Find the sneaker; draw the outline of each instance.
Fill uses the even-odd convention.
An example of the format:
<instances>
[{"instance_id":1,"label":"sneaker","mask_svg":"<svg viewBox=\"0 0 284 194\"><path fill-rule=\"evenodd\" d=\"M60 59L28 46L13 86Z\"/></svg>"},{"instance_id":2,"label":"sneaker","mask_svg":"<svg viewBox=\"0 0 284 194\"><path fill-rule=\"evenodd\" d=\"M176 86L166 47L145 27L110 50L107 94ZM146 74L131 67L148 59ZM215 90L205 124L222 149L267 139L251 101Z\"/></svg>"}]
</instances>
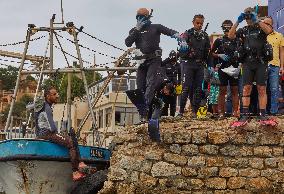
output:
<instances>
[{"instance_id":1,"label":"sneaker","mask_svg":"<svg viewBox=\"0 0 284 194\"><path fill-rule=\"evenodd\" d=\"M224 117L226 117L227 118L232 116L232 114L227 112L225 112L223 116Z\"/></svg>"},{"instance_id":2,"label":"sneaker","mask_svg":"<svg viewBox=\"0 0 284 194\"><path fill-rule=\"evenodd\" d=\"M214 120L219 118L219 114L217 113L213 113L211 117L210 118Z\"/></svg>"},{"instance_id":3,"label":"sneaker","mask_svg":"<svg viewBox=\"0 0 284 194\"><path fill-rule=\"evenodd\" d=\"M226 114L227 113L223 114L219 114L218 116L218 120L223 120L227 117Z\"/></svg>"},{"instance_id":4,"label":"sneaker","mask_svg":"<svg viewBox=\"0 0 284 194\"><path fill-rule=\"evenodd\" d=\"M267 126L277 126L278 123L277 122L274 118L271 118L264 115L260 115L258 116L258 120L260 124L260 125Z\"/></svg>"},{"instance_id":5,"label":"sneaker","mask_svg":"<svg viewBox=\"0 0 284 194\"><path fill-rule=\"evenodd\" d=\"M242 127L246 125L249 121L249 119L250 121L249 116L245 115L241 115L239 119L236 121L234 121L231 125L232 128Z\"/></svg>"}]
</instances>

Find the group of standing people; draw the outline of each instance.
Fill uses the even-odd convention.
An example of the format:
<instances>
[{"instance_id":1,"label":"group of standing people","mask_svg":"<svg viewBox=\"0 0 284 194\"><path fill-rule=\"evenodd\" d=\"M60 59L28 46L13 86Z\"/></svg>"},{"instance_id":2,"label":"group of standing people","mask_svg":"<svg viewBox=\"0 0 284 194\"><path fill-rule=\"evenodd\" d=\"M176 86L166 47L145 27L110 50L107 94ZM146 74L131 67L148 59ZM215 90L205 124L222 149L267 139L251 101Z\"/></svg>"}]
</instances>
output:
<instances>
[{"instance_id":1,"label":"group of standing people","mask_svg":"<svg viewBox=\"0 0 284 194\"><path fill-rule=\"evenodd\" d=\"M284 44L283 35L273 30L273 18L267 17L263 20L258 19L257 8L247 8L239 15L235 24L230 20L225 20L221 26L224 33L224 36L215 40L211 47L208 34L203 30L204 16L200 14L194 16L192 21L193 27L183 33L179 33L164 26L159 24L152 24L150 20L152 14L145 8L140 8L136 14L137 26L130 30L129 35L125 40L126 46L130 47L135 43L136 47L142 52L145 62L138 67L137 76L137 87L144 96L144 106L139 106L138 111L142 120L150 119L153 107L153 103L159 95L165 106L161 111L161 115L167 115L168 109L170 104L170 115L174 117L176 108L176 95L175 90L170 89L165 92L166 87L165 82L170 83L175 87L182 83L182 90L180 100L179 116L183 116L187 100L189 97L192 115L195 119L202 100L208 96L208 101L211 105L214 118L224 118L226 111L225 100L229 92L231 97L232 105L232 116L240 118L231 125L237 127L245 125L250 120L250 104L257 103L258 111L258 119L262 125L276 124L274 120L267 116L269 114L274 115L278 113L279 78L283 73L284 54L283 52ZM172 51L167 59L163 61L161 60L162 51L159 45L161 34L177 39L179 46L178 52ZM250 100L252 89L256 87L257 93L253 96L258 95L257 102L251 102ZM242 29L237 27L245 20L247 24ZM267 105L267 90L269 93L268 97L269 103Z\"/></svg>"}]
</instances>

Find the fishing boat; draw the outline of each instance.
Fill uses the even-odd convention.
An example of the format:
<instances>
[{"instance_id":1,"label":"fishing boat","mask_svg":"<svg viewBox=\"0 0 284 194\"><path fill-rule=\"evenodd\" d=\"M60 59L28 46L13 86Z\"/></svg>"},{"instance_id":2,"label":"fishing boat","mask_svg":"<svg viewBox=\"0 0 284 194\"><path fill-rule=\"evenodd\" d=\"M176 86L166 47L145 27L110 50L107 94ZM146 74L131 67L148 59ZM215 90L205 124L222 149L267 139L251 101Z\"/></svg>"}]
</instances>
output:
<instances>
[{"instance_id":1,"label":"fishing boat","mask_svg":"<svg viewBox=\"0 0 284 194\"><path fill-rule=\"evenodd\" d=\"M50 27L37 27L33 24L29 24L25 41L21 42L25 44L24 52L20 54L13 52L5 52L5 57L15 57L21 60L13 96L11 101L10 108L7 118L5 128L2 132L0 138L0 193L11 194L67 194L74 193L79 194L76 189L88 182L74 182L72 179L72 169L68 149L64 147L47 140L35 139L35 130L31 120L32 113L26 118L25 131L22 126L13 127L13 109L17 96L22 75L33 74L39 74L39 79L34 98L34 104L42 85L44 75L63 73L68 74L67 99L66 105L67 109L67 124L66 128L69 133L72 127L71 116L71 73L80 73L84 84L85 94L88 104L89 111L85 116L78 127L74 129L72 138L80 138L80 134L82 127L90 115L92 120L93 142L93 146L78 145L81 160L91 167L95 167L98 172L94 174L97 180L102 177L104 178L101 182L105 181L106 177L106 173L102 174L108 168L111 155L111 150L102 147L101 135L96 127L96 119L93 108L96 104L105 90L108 84L113 77L116 71L137 70L137 67L125 65L131 63L126 58L135 48L131 48L124 52L114 63L114 67L99 67L94 62L94 68L84 68L80 50L80 45L77 37L84 27L78 29L71 21L65 25L62 12L62 23L55 23L55 13L50 21ZM57 31L66 32L75 39L70 41L75 45L77 56L70 55L78 61L79 67L55 69L53 66L53 38ZM85 71L106 71L111 72L100 89L92 102L91 101L86 78ZM27 55L28 47L32 36L38 32L47 32L49 35L44 57L38 56ZM25 70L24 66L26 59L38 65L37 70ZM61 51L66 58L66 52L62 48L59 40L57 39ZM48 47L50 51L48 58L47 53ZM104 42L111 46L111 44Z\"/></svg>"}]
</instances>

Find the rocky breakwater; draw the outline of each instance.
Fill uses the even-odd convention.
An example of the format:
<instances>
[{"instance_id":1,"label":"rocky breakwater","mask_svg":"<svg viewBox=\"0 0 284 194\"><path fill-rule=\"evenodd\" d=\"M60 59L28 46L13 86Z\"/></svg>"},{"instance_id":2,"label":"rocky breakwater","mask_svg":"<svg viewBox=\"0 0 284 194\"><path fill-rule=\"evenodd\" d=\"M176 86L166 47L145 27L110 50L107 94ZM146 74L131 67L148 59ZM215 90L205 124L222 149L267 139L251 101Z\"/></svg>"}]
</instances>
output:
<instances>
[{"instance_id":1,"label":"rocky breakwater","mask_svg":"<svg viewBox=\"0 0 284 194\"><path fill-rule=\"evenodd\" d=\"M187 194L191 193L202 194L221 194L272 193L279 194L284 192L284 159L283 155L284 139L284 118L278 118L279 124L277 128L273 128L261 127L256 121L252 121L245 129L239 130L229 128L229 123L233 120L224 120L218 121L210 120L204 121L184 119L179 121L174 118L166 118L161 125L161 130L162 142L158 144L150 141L147 134L147 125L143 125L127 128L115 137L115 145L111 161L111 165L108 175L108 181L105 182L104 187L99 193L104 194Z\"/></svg>"}]
</instances>

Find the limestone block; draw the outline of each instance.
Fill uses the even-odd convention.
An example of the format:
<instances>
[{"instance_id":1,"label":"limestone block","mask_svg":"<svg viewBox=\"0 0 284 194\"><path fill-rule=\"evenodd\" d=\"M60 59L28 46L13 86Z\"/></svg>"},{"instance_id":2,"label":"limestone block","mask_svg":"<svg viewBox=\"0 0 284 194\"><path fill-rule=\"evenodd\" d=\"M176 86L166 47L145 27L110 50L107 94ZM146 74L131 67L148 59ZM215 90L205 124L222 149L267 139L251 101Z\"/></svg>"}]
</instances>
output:
<instances>
[{"instance_id":1,"label":"limestone block","mask_svg":"<svg viewBox=\"0 0 284 194\"><path fill-rule=\"evenodd\" d=\"M278 164L278 162L281 160L278 158L266 158L264 161L266 166L270 168L276 168Z\"/></svg>"},{"instance_id":2,"label":"limestone block","mask_svg":"<svg viewBox=\"0 0 284 194\"><path fill-rule=\"evenodd\" d=\"M226 167L228 168L220 168L219 175L222 177L233 177L238 175L238 170L230 167Z\"/></svg>"},{"instance_id":3,"label":"limestone block","mask_svg":"<svg viewBox=\"0 0 284 194\"><path fill-rule=\"evenodd\" d=\"M196 167L205 166L206 161L204 156L192 156L194 157L190 157L188 161L188 166Z\"/></svg>"},{"instance_id":4,"label":"limestone block","mask_svg":"<svg viewBox=\"0 0 284 194\"><path fill-rule=\"evenodd\" d=\"M220 131L215 131L213 132L209 132L208 135L208 139L211 144L224 144L228 142L229 141L229 137L227 133Z\"/></svg>"},{"instance_id":5,"label":"limestone block","mask_svg":"<svg viewBox=\"0 0 284 194\"><path fill-rule=\"evenodd\" d=\"M215 156L217 157L210 157L206 158L206 165L209 167L214 167L212 166L220 167L224 165L224 159L223 157L219 157Z\"/></svg>"},{"instance_id":6,"label":"limestone block","mask_svg":"<svg viewBox=\"0 0 284 194\"><path fill-rule=\"evenodd\" d=\"M257 146L259 147L255 147L254 150L254 154L255 156L266 157L272 157L272 149L267 146Z\"/></svg>"},{"instance_id":7,"label":"limestone block","mask_svg":"<svg viewBox=\"0 0 284 194\"><path fill-rule=\"evenodd\" d=\"M249 163L252 168L257 169L263 169L264 167L264 160L261 158L253 158L249 160Z\"/></svg>"},{"instance_id":8,"label":"limestone block","mask_svg":"<svg viewBox=\"0 0 284 194\"><path fill-rule=\"evenodd\" d=\"M165 153L164 155L164 159L166 162L173 163L179 165L184 165L186 164L188 159L185 156L177 154Z\"/></svg>"},{"instance_id":9,"label":"limestone block","mask_svg":"<svg viewBox=\"0 0 284 194\"><path fill-rule=\"evenodd\" d=\"M247 185L252 188L254 188L260 190L265 189L263 190L272 188L272 183L267 179L263 177L259 177L257 178L252 178L248 179L248 181Z\"/></svg>"},{"instance_id":10,"label":"limestone block","mask_svg":"<svg viewBox=\"0 0 284 194\"><path fill-rule=\"evenodd\" d=\"M145 155L145 159L156 160L162 160L162 157L165 151L160 149L152 149L148 151L146 151Z\"/></svg>"},{"instance_id":11,"label":"limestone block","mask_svg":"<svg viewBox=\"0 0 284 194\"><path fill-rule=\"evenodd\" d=\"M122 181L126 179L127 177L127 172L123 169L115 167L111 167L110 170L109 176L109 180L114 181Z\"/></svg>"},{"instance_id":12,"label":"limestone block","mask_svg":"<svg viewBox=\"0 0 284 194\"><path fill-rule=\"evenodd\" d=\"M232 145L228 145L220 149L221 154L225 155L226 156L240 156L240 150L238 146Z\"/></svg>"},{"instance_id":13,"label":"limestone block","mask_svg":"<svg viewBox=\"0 0 284 194\"><path fill-rule=\"evenodd\" d=\"M281 147L277 147L272 149L273 153L273 156L283 156L284 150L283 152L284 149Z\"/></svg>"},{"instance_id":14,"label":"limestone block","mask_svg":"<svg viewBox=\"0 0 284 194\"><path fill-rule=\"evenodd\" d=\"M156 163L155 163L152 168L151 173L153 177L160 177L175 176L179 174L181 174L181 167L177 167L173 164L166 163L166 162L161 161Z\"/></svg>"},{"instance_id":15,"label":"limestone block","mask_svg":"<svg viewBox=\"0 0 284 194\"><path fill-rule=\"evenodd\" d=\"M207 188L214 189L226 189L227 185L226 183L226 179L224 178L208 178L206 182L206 184Z\"/></svg>"},{"instance_id":16,"label":"limestone block","mask_svg":"<svg viewBox=\"0 0 284 194\"><path fill-rule=\"evenodd\" d=\"M183 168L182 168L181 172L183 176L188 177L198 176L197 175L197 170L195 168L185 167Z\"/></svg>"},{"instance_id":17,"label":"limestone block","mask_svg":"<svg viewBox=\"0 0 284 194\"><path fill-rule=\"evenodd\" d=\"M146 187L150 187L150 188L155 186L157 183L158 179L148 175L144 173L141 173L140 176L140 181L142 182L140 182L142 185Z\"/></svg>"},{"instance_id":18,"label":"limestone block","mask_svg":"<svg viewBox=\"0 0 284 194\"><path fill-rule=\"evenodd\" d=\"M181 146L178 144L173 144L171 145L170 146L170 151L173 153L180 154L182 149L181 150Z\"/></svg>"},{"instance_id":19,"label":"limestone block","mask_svg":"<svg viewBox=\"0 0 284 194\"><path fill-rule=\"evenodd\" d=\"M213 155L217 155L219 150L219 146L213 145L203 145L205 146L200 146L199 149L200 153L205 154Z\"/></svg>"},{"instance_id":20,"label":"limestone block","mask_svg":"<svg viewBox=\"0 0 284 194\"><path fill-rule=\"evenodd\" d=\"M190 186L194 189L201 189L204 185L204 184L203 180L199 179L190 179Z\"/></svg>"},{"instance_id":21,"label":"limestone block","mask_svg":"<svg viewBox=\"0 0 284 194\"><path fill-rule=\"evenodd\" d=\"M194 131L192 134L192 143L198 144L202 144L206 143L207 136L207 132L202 130L203 131L199 130L201 131Z\"/></svg>"},{"instance_id":22,"label":"limestone block","mask_svg":"<svg viewBox=\"0 0 284 194\"><path fill-rule=\"evenodd\" d=\"M200 178L205 178L218 176L218 171L219 173L218 167L203 167L199 169L198 172L198 173L197 177Z\"/></svg>"},{"instance_id":23,"label":"limestone block","mask_svg":"<svg viewBox=\"0 0 284 194\"><path fill-rule=\"evenodd\" d=\"M227 185L229 189L239 189L244 187L246 183L246 178L244 177L230 177L228 181Z\"/></svg>"},{"instance_id":24,"label":"limestone block","mask_svg":"<svg viewBox=\"0 0 284 194\"><path fill-rule=\"evenodd\" d=\"M186 144L188 145L183 145L182 148L182 154L189 155L189 156L196 155L199 153L198 146L193 144Z\"/></svg>"},{"instance_id":25,"label":"limestone block","mask_svg":"<svg viewBox=\"0 0 284 194\"><path fill-rule=\"evenodd\" d=\"M180 132L175 132L173 135L173 143L180 144L186 144L191 143L191 133L188 131L178 131Z\"/></svg>"},{"instance_id":26,"label":"limestone block","mask_svg":"<svg viewBox=\"0 0 284 194\"><path fill-rule=\"evenodd\" d=\"M260 176L260 170L249 168L245 168L247 169L240 169L239 172L239 176L248 177L256 177Z\"/></svg>"}]
</instances>

